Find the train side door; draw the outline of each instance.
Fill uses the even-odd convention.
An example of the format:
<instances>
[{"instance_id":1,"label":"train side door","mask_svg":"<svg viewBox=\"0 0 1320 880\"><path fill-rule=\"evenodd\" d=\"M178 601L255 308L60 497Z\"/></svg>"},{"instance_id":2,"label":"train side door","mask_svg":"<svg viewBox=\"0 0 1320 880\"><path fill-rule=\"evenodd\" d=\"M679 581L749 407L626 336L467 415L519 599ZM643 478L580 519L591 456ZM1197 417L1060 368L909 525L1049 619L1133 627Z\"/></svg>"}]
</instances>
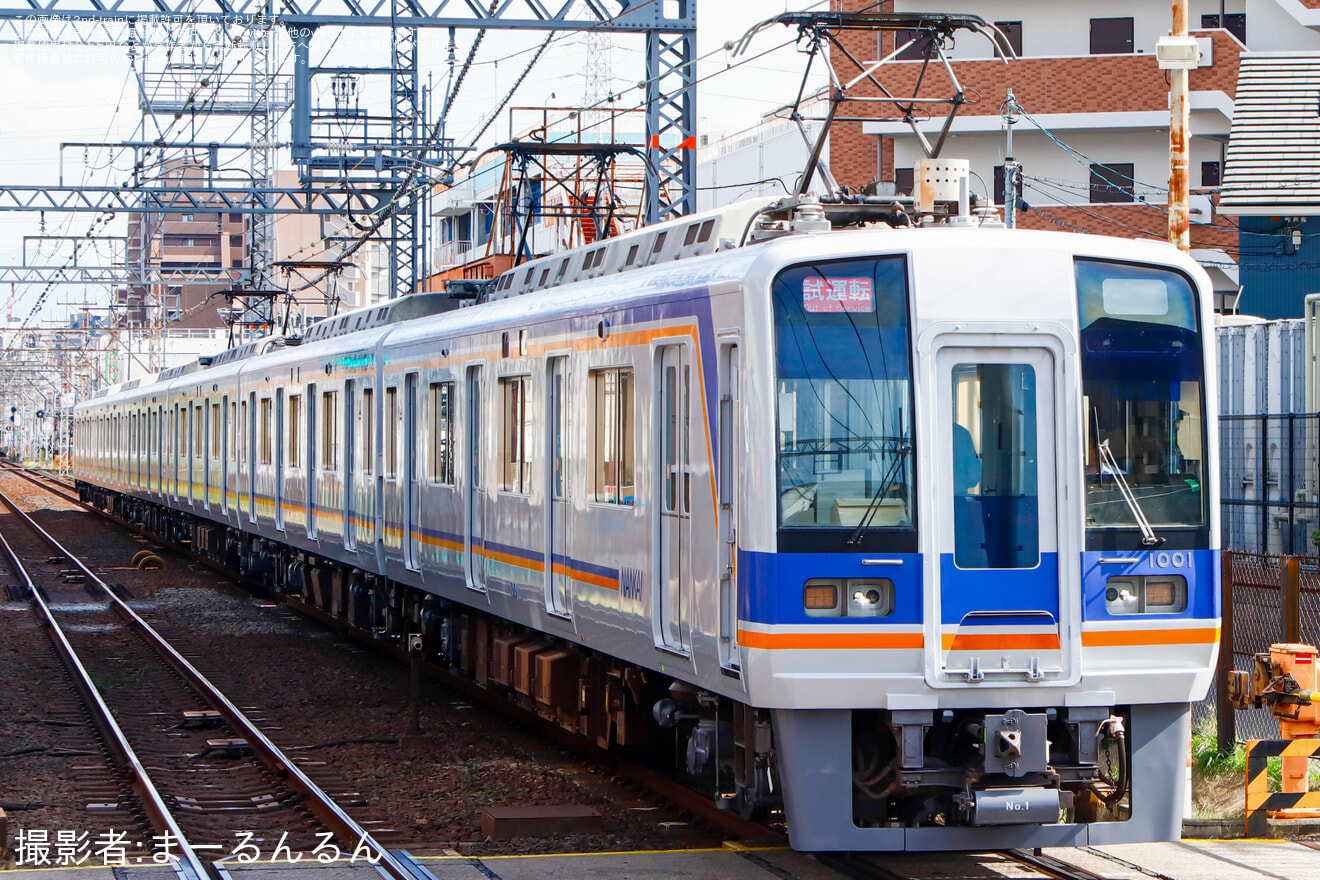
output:
<instances>
[{"instance_id":1,"label":"train side door","mask_svg":"<svg viewBox=\"0 0 1320 880\"><path fill-rule=\"evenodd\" d=\"M1070 664L1062 642L1070 604L1062 605L1060 566L1055 444L1058 405L1055 396L1056 355L1049 349L1026 347L945 347L937 350L935 389L937 421L932 434L936 449L934 483L939 563L938 614L930 642L938 656L933 684L1056 682L1067 678Z\"/></svg>"},{"instance_id":2,"label":"train side door","mask_svg":"<svg viewBox=\"0 0 1320 880\"><path fill-rule=\"evenodd\" d=\"M304 452L305 456L305 488L306 534L309 539L317 539L318 527L316 518L318 493L318 462L319 418L317 388L315 382L306 386L306 439Z\"/></svg>"},{"instance_id":3,"label":"train side door","mask_svg":"<svg viewBox=\"0 0 1320 880\"><path fill-rule=\"evenodd\" d=\"M469 588L485 591L486 585L483 531L484 501L482 479L481 366L469 366L467 370L465 394L466 406L466 427L465 448L467 460L466 477L466 513L467 525L464 550Z\"/></svg>"},{"instance_id":4,"label":"train side door","mask_svg":"<svg viewBox=\"0 0 1320 880\"><path fill-rule=\"evenodd\" d=\"M690 629L688 612L691 590L690 535L689 410L690 369L687 348L682 345L667 345L659 349L656 396L658 418L655 442L660 454L659 488L658 594L655 607L658 615L658 643L669 650L686 653L690 648Z\"/></svg>"},{"instance_id":5,"label":"train side door","mask_svg":"<svg viewBox=\"0 0 1320 880\"><path fill-rule=\"evenodd\" d=\"M720 664L728 669L740 668L740 654L737 642L738 594L737 550L738 506L741 460L740 377L739 347L733 343L720 346L720 392L718 416L719 446L719 506L720 628Z\"/></svg>"},{"instance_id":6,"label":"train side door","mask_svg":"<svg viewBox=\"0 0 1320 880\"><path fill-rule=\"evenodd\" d=\"M403 506L405 563L408 568L415 570L420 569L420 534L418 526L419 494L417 458L419 450L418 435L420 428L418 413L418 374L414 372L405 376L403 417L404 421L404 443L403 480L404 502Z\"/></svg>"},{"instance_id":7,"label":"train side door","mask_svg":"<svg viewBox=\"0 0 1320 880\"><path fill-rule=\"evenodd\" d=\"M344 459L342 489L343 504L342 508L343 528L342 532L346 550L355 551L357 545L356 534L357 530L354 520L354 497L356 484L357 438L356 400L357 382L352 378L345 380L343 415L343 453Z\"/></svg>"},{"instance_id":8,"label":"train side door","mask_svg":"<svg viewBox=\"0 0 1320 880\"><path fill-rule=\"evenodd\" d=\"M571 508L568 466L569 459L568 357L559 356L549 359L547 374L547 404L548 446L546 458L548 469L548 529L545 564L547 588L547 607L551 613L566 616L571 614L571 582L567 573L567 541L566 530Z\"/></svg>"},{"instance_id":9,"label":"train side door","mask_svg":"<svg viewBox=\"0 0 1320 880\"><path fill-rule=\"evenodd\" d=\"M274 492L274 505L275 523L277 530L283 530L285 526L283 501L285 492L284 480L285 470L285 437L284 433L285 407L284 388L276 388L276 394L274 442L275 479Z\"/></svg>"},{"instance_id":10,"label":"train side door","mask_svg":"<svg viewBox=\"0 0 1320 880\"><path fill-rule=\"evenodd\" d=\"M228 394L222 397L221 414L220 457L219 461L220 473L220 505L222 512L227 514L230 508L229 494L230 490L230 475L231 441L230 436L231 426L230 407Z\"/></svg>"}]
</instances>

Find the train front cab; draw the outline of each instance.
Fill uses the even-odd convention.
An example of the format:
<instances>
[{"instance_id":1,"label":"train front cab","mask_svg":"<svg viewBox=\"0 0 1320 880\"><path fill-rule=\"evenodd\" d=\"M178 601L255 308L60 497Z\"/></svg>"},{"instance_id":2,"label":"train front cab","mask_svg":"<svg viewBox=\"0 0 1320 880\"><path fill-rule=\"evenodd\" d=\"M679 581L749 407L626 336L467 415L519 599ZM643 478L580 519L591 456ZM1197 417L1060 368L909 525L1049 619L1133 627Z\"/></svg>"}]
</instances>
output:
<instances>
[{"instance_id":1,"label":"train front cab","mask_svg":"<svg viewBox=\"0 0 1320 880\"><path fill-rule=\"evenodd\" d=\"M1179 838L1191 701L1205 695L1219 632L1218 559L1211 542L1216 511L1209 490L1216 452L1205 414L1214 411L1201 337L1205 319L1192 270L1041 254L1005 256L963 250L915 250L908 265L902 257L816 263L782 272L772 284L775 331L779 509L775 553L746 553L741 643L750 650L752 696L771 692L778 767L794 848L817 850L906 850L1087 844ZM1121 772L1115 748L1127 759L1124 799L1106 782ZM1004 308L1010 294L1025 308Z\"/></svg>"}]
</instances>

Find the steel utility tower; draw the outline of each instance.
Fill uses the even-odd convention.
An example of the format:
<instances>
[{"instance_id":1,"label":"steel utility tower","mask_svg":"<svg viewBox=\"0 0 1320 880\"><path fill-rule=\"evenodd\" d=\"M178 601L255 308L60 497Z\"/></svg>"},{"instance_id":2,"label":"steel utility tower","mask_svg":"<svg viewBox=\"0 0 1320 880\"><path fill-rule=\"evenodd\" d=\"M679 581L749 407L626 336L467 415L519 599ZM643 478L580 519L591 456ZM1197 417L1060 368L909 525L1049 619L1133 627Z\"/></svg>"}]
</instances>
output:
<instances>
[{"instance_id":1,"label":"steel utility tower","mask_svg":"<svg viewBox=\"0 0 1320 880\"><path fill-rule=\"evenodd\" d=\"M377 0L367 5L354 0L321 0L311 13L287 0L120 0L112 5L87 5L84 0L32 0L24 6L11 1L0 12L0 42L69 42L79 44L125 44L130 33L138 46L165 45L153 24L178 26L181 21L251 38L281 25L293 35L295 60L291 151L309 186L299 192L279 191L266 180L254 179L249 186L229 186L218 200L180 192L180 188L139 185L126 192L114 187L91 189L0 185L0 210L179 211L181 201L200 214L233 211L266 215L307 208L331 215L337 206L372 205L366 210L384 211L391 248L391 295L412 291L418 281L420 225L411 184L427 144L421 143L416 51L418 30L426 27L552 31L641 35L646 44L646 151L648 160L646 218L653 222L695 210L695 54L696 0L506 0L491 6L455 0ZM392 36L391 93L393 123L388 145L367 144L357 162L381 169L375 180L347 181L325 200L325 191L311 183L318 144L313 139L310 46L318 28L329 27L390 27ZM261 139L265 120L253 120L253 144L260 151L271 139ZM256 74L265 62L259 51L253 62ZM254 169L260 176L261 156Z\"/></svg>"}]
</instances>

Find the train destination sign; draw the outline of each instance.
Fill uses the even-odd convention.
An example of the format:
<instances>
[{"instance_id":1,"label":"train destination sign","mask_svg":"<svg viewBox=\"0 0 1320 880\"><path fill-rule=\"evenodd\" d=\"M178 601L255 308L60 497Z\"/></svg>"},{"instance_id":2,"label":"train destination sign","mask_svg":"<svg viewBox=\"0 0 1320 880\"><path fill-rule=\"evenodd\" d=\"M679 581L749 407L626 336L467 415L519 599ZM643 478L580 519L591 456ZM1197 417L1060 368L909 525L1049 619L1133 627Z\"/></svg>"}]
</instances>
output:
<instances>
[{"instance_id":1,"label":"train destination sign","mask_svg":"<svg viewBox=\"0 0 1320 880\"><path fill-rule=\"evenodd\" d=\"M809 313L872 312L874 308L872 278L825 278L817 277L803 279L803 298L804 310Z\"/></svg>"}]
</instances>

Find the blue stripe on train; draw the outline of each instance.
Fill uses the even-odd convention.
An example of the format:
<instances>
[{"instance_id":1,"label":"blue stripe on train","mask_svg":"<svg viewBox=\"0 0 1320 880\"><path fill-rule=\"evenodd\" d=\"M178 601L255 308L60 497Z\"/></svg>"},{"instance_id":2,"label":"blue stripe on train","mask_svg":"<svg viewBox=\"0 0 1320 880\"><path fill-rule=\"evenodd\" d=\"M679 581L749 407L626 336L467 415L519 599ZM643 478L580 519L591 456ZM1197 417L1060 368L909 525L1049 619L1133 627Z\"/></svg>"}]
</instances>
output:
<instances>
[{"instance_id":1,"label":"blue stripe on train","mask_svg":"<svg viewBox=\"0 0 1320 880\"><path fill-rule=\"evenodd\" d=\"M863 566L862 559L876 558L876 554L791 553L787 554L744 551L738 553L739 590L738 594L739 618L744 621L766 624L874 624L878 622L894 624L917 624L923 620L922 561L920 554L894 554L886 557L903 561L901 566ZM893 581L895 589L895 606L893 615L883 618L865 617L843 618L807 616L803 603L803 591L806 581L815 578L886 578Z\"/></svg>"}]
</instances>

